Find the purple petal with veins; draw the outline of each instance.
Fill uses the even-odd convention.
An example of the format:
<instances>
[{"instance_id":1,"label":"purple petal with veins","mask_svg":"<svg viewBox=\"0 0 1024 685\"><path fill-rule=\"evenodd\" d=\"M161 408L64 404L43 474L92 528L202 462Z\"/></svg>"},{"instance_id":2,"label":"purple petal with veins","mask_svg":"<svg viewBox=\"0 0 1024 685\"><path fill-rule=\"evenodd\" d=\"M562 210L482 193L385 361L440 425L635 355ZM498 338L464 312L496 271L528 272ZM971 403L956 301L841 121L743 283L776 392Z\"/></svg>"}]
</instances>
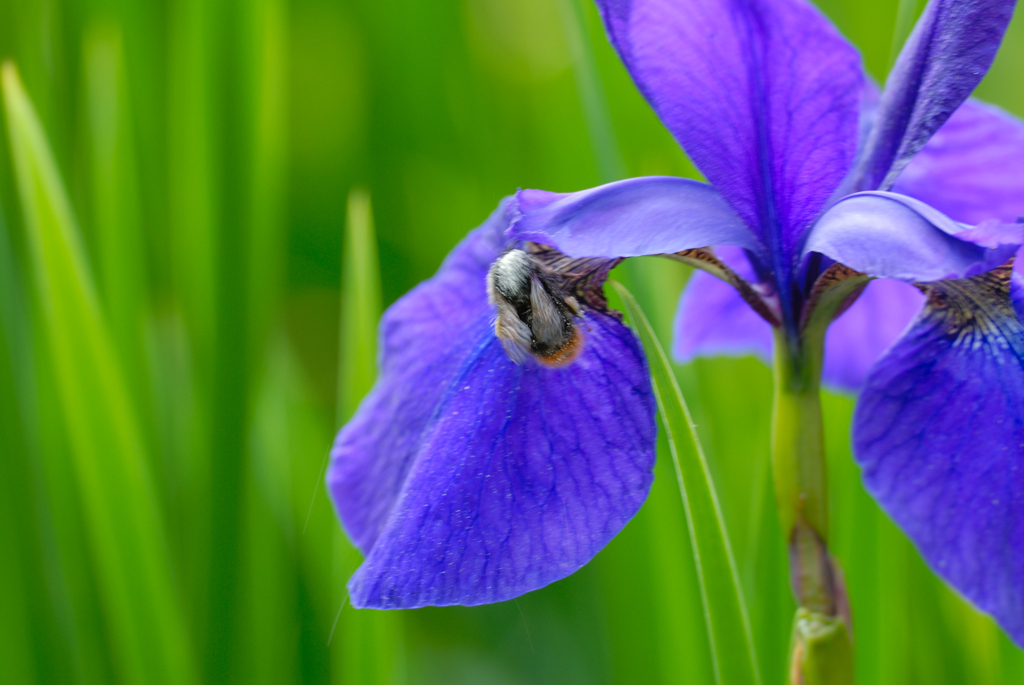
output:
<instances>
[{"instance_id":1,"label":"purple petal with veins","mask_svg":"<svg viewBox=\"0 0 1024 685\"><path fill-rule=\"evenodd\" d=\"M653 477L655 427L653 402L644 358L635 336L611 315L589 313L586 347L578 360L568 367L552 370L535 364L518 366L509 360L484 316L461 351L463 366L446 388L433 423L421 438L414 462L383 531L349 586L354 607L409 608L427 605L478 604L506 600L565 577L585 564L621 530L646 499Z\"/></svg>"},{"instance_id":2,"label":"purple petal with veins","mask_svg":"<svg viewBox=\"0 0 1024 685\"><path fill-rule=\"evenodd\" d=\"M894 186L894 191L923 201L956 221L972 224L994 219L1009 223L1024 215L1024 123L995 107L974 101L968 101L957 110L907 166Z\"/></svg>"},{"instance_id":3,"label":"purple petal with veins","mask_svg":"<svg viewBox=\"0 0 1024 685\"><path fill-rule=\"evenodd\" d=\"M582 304L582 353L569 365L550 369L530 359L520 366L510 361L492 327L494 312L484 293L488 267L511 242L503 236L507 223L504 204L454 249L436 275L399 300L386 313L381 324L380 376L373 390L335 440L327 477L329 492L346 531L367 557L348 585L355 607L408 608L432 604L478 604L511 598L564 577L586 563L630 520L645 499L653 477L655 428L654 405L647 368L638 340L615 316Z\"/></svg>"},{"instance_id":4,"label":"purple petal with veins","mask_svg":"<svg viewBox=\"0 0 1024 685\"><path fill-rule=\"evenodd\" d=\"M790 268L801 238L852 165L857 143L862 74L857 52L813 6L803 0L597 0L610 38L639 88L694 163L771 251L774 268Z\"/></svg>"},{"instance_id":5,"label":"purple petal with veins","mask_svg":"<svg viewBox=\"0 0 1024 685\"><path fill-rule=\"evenodd\" d=\"M1024 644L1024 329L1008 298L1008 268L976 277L932 284L927 308L904 337L872 369L856 409L853 427L854 448L867 488L911 538L931 567L978 607L992 615L1018 644Z\"/></svg>"},{"instance_id":6,"label":"purple petal with veins","mask_svg":"<svg viewBox=\"0 0 1024 685\"><path fill-rule=\"evenodd\" d=\"M882 95L874 127L859 167L858 190L889 189L908 162L969 96L991 65L1013 12L1016 0L931 0L922 14L891 72Z\"/></svg>"}]
</instances>

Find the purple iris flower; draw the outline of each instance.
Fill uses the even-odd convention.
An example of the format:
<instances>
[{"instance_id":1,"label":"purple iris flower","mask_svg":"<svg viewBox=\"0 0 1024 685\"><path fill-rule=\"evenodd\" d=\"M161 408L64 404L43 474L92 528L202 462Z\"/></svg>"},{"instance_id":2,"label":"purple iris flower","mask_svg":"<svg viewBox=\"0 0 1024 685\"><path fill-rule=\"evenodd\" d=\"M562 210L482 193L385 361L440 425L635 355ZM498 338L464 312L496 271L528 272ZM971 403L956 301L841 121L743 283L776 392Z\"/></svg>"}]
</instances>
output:
<instances>
[{"instance_id":1,"label":"purple iris flower","mask_svg":"<svg viewBox=\"0 0 1024 685\"><path fill-rule=\"evenodd\" d=\"M805 0L597 0L609 37L642 93L709 182L667 177L634 178L575 193L521 190L455 248L435 276L399 300L383 317L379 382L335 442L327 480L344 528L367 557L348 585L356 607L396 608L493 602L517 596L570 574L591 559L635 514L651 486L655 434L654 407L644 357L636 338L608 308L600 289L611 267L629 256L666 255L702 268L684 294L678 319L676 356L768 351L776 339L783 355L798 356L817 313L839 314L825 342L825 379L860 392L852 438L868 489L907 532L935 570L1024 643L1024 410L1024 330L1010 297L1019 287L1010 261L1024 238L1024 125L993 108L966 100L989 67L1012 12L1012 0L932 0L922 16L881 93L865 81L856 50Z\"/></svg>"},{"instance_id":2,"label":"purple iris flower","mask_svg":"<svg viewBox=\"0 0 1024 685\"><path fill-rule=\"evenodd\" d=\"M654 476L655 408L645 359L637 338L606 305L601 286L617 259L573 259L536 245L509 252L507 200L451 252L435 276L401 298L385 313L380 326L380 372L377 385L336 439L326 480L347 534L367 557L349 583L351 603L356 607L409 608L427 605L480 604L505 600L553 582L579 569L618 533L644 502Z\"/></svg>"}]
</instances>

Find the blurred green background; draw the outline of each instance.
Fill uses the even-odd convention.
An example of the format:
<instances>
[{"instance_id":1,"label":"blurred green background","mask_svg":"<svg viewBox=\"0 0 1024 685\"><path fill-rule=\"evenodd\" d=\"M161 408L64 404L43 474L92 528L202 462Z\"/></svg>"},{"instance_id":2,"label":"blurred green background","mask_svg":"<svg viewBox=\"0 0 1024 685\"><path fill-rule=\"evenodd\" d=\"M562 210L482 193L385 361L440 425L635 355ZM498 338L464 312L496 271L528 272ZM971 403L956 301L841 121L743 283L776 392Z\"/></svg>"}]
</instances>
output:
<instances>
[{"instance_id":1,"label":"blurred green background","mask_svg":"<svg viewBox=\"0 0 1024 685\"><path fill-rule=\"evenodd\" d=\"M517 186L572 191L622 176L696 173L635 90L603 36L594 7L582 0L3 0L0 4L0 57L15 62L46 139L7 68L0 162L0 683L712 683L700 597L680 497L668 460L660 458L653 493L641 513L591 564L569 578L514 601L491 606L380 613L346 607L344 583L360 560L340 531L321 484L324 459L334 433L372 381L373 327L378 311L434 271L450 247ZM929 573L910 545L863 492L849 450L850 397L825 398L834 500L834 547L844 567L854 612L859 683L1024 683L1024 654ZM677 370L711 461L751 614L764 683L783 683L792 607L768 475L770 371L750 358L704 360ZM823 0L819 5L861 50L870 73L882 79L922 3L911 0ZM639 260L619 269L667 343L672 312L688 272L675 263ZM1024 18L1018 17L979 96L1024 116Z\"/></svg>"}]
</instances>

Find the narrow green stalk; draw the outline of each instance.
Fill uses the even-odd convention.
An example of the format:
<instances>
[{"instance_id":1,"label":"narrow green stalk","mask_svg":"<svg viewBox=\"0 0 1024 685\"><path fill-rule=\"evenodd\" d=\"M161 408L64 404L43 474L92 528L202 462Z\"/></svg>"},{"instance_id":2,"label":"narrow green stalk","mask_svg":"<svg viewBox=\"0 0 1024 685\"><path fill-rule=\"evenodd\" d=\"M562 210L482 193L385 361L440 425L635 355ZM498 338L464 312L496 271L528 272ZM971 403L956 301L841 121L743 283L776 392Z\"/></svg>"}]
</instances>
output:
<instances>
[{"instance_id":1,"label":"narrow green stalk","mask_svg":"<svg viewBox=\"0 0 1024 685\"><path fill-rule=\"evenodd\" d=\"M819 380L821 364L820 355L792 355L784 332L776 331L774 374L774 405L772 447L775 484L782 529L788 534L799 526L809 527L824 541L827 537L828 525L827 486Z\"/></svg>"},{"instance_id":2,"label":"narrow green stalk","mask_svg":"<svg viewBox=\"0 0 1024 685\"><path fill-rule=\"evenodd\" d=\"M790 680L793 685L811 685L817 683L833 685L852 683L852 647L844 615L845 595L840 574L828 551L828 490L820 394L823 336L805 336L795 355L783 332L777 332L774 369L775 389L772 442L773 471L780 519L789 549L791 584L799 606L794 624Z\"/></svg>"},{"instance_id":3,"label":"narrow green stalk","mask_svg":"<svg viewBox=\"0 0 1024 685\"><path fill-rule=\"evenodd\" d=\"M848 270L833 273L812 296L811 314L795 343L784 331L776 331L774 371L775 387L772 438L772 456L777 505L789 552L791 585L799 607L794 623L790 680L793 685L844 685L853 683L853 660L849 608L841 572L828 547L829 523L828 488L820 391L825 332L842 304L867 282L867 277Z\"/></svg>"},{"instance_id":4,"label":"narrow green stalk","mask_svg":"<svg viewBox=\"0 0 1024 685\"><path fill-rule=\"evenodd\" d=\"M382 312L381 289L376 239L369 192L362 188L354 188L349 192L344 257L342 265L342 301L337 398L337 427L343 425L354 413L363 397L372 387L376 373L377 324Z\"/></svg>"},{"instance_id":5,"label":"narrow green stalk","mask_svg":"<svg viewBox=\"0 0 1024 685\"><path fill-rule=\"evenodd\" d=\"M797 612L794 624L790 680L793 685L854 685L852 645L845 618L838 616L828 616L800 607Z\"/></svg>"},{"instance_id":6,"label":"narrow green stalk","mask_svg":"<svg viewBox=\"0 0 1024 685\"><path fill-rule=\"evenodd\" d=\"M835 615L837 608L836 591L827 544L829 527L827 494L828 490L820 397L821 348L812 341L802 340L799 351L794 355L783 331L776 331L772 444L773 474L781 526L788 544L792 587L800 607L828 616Z\"/></svg>"}]
</instances>

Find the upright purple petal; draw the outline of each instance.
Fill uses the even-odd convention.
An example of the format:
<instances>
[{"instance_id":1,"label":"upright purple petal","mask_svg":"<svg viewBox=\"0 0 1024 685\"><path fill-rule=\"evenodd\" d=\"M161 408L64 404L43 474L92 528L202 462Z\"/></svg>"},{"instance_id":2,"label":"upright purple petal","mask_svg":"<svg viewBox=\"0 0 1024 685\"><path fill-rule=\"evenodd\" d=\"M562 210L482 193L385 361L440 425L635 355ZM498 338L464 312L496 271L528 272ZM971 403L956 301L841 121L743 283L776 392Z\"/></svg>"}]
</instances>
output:
<instances>
[{"instance_id":1,"label":"upright purple petal","mask_svg":"<svg viewBox=\"0 0 1024 685\"><path fill-rule=\"evenodd\" d=\"M854 448L868 489L910 537L933 569L981 609L993 615L1019 646L1024 644L1024 328L1008 300L1009 268L969 279L932 285L927 308L908 332L872 369L856 409L853 427Z\"/></svg>"},{"instance_id":2,"label":"upright purple petal","mask_svg":"<svg viewBox=\"0 0 1024 685\"><path fill-rule=\"evenodd\" d=\"M1014 9L1015 0L931 0L917 23L888 78L868 147L862 158L856 190L889 189L910 160L971 93L987 71L997 51Z\"/></svg>"},{"instance_id":3,"label":"upright purple petal","mask_svg":"<svg viewBox=\"0 0 1024 685\"><path fill-rule=\"evenodd\" d=\"M831 324L826 334L822 381L830 387L851 392L860 391L870 369L881 356L901 336L922 306L924 297L919 290L910 284L888 279L871 281L853 305Z\"/></svg>"},{"instance_id":4,"label":"upright purple petal","mask_svg":"<svg viewBox=\"0 0 1024 685\"><path fill-rule=\"evenodd\" d=\"M803 0L597 0L610 38L643 94L701 171L776 256L773 267L784 272L802 236L850 167L856 150L862 75L857 53L816 9Z\"/></svg>"},{"instance_id":5,"label":"upright purple petal","mask_svg":"<svg viewBox=\"0 0 1024 685\"><path fill-rule=\"evenodd\" d=\"M1006 262L1024 242L1024 225L993 222L968 229L918 200L894 193L864 192L847 197L830 208L815 225L808 236L804 253L817 252L871 276L914 282L928 282L951 278L962 278L984 273Z\"/></svg>"},{"instance_id":6,"label":"upright purple petal","mask_svg":"<svg viewBox=\"0 0 1024 685\"><path fill-rule=\"evenodd\" d=\"M975 224L994 218L1009 224L1024 214L1024 122L993 106L969 100L959 108L910 162L896 182L894 191L922 200L957 221Z\"/></svg>"},{"instance_id":7,"label":"upright purple petal","mask_svg":"<svg viewBox=\"0 0 1024 685\"><path fill-rule=\"evenodd\" d=\"M509 233L513 239L540 242L573 257L626 257L677 252L686 249L722 244L737 245L764 253L764 247L717 192L707 184L688 179L672 177L643 177L620 181L573 193L557 193L538 190L520 190L510 211L514 217Z\"/></svg>"},{"instance_id":8,"label":"upright purple petal","mask_svg":"<svg viewBox=\"0 0 1024 685\"><path fill-rule=\"evenodd\" d=\"M530 362L521 367L511 362L491 330L487 316L479 321L472 336L457 344L463 351L461 369L446 387L436 411L437 418L420 439L416 460L379 538L348 585L354 607L411 608L427 605L478 604L505 600L553 582L579 569L618 533L640 507L650 489L654 459L654 407L646 364L636 337L615 318L606 314L587 312L585 350L572 365L552 370Z\"/></svg>"}]
</instances>

